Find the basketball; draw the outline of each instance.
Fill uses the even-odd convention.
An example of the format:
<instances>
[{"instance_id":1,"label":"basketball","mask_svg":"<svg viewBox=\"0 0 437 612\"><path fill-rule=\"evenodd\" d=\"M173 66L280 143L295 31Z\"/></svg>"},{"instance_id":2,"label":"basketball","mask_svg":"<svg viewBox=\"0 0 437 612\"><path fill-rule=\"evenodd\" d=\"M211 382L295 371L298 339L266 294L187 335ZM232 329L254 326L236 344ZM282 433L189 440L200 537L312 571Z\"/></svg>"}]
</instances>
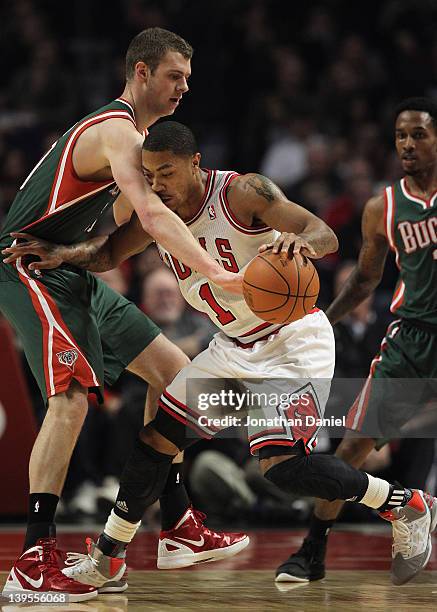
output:
<instances>
[{"instance_id":1,"label":"basketball","mask_svg":"<svg viewBox=\"0 0 437 612\"><path fill-rule=\"evenodd\" d=\"M301 255L294 256L283 261L278 254L267 251L256 256L249 264L244 274L243 287L245 301L252 312L260 318L271 323L280 324L290 323L300 319L310 312L314 307L318 296L320 287L318 274L311 260Z\"/></svg>"}]
</instances>

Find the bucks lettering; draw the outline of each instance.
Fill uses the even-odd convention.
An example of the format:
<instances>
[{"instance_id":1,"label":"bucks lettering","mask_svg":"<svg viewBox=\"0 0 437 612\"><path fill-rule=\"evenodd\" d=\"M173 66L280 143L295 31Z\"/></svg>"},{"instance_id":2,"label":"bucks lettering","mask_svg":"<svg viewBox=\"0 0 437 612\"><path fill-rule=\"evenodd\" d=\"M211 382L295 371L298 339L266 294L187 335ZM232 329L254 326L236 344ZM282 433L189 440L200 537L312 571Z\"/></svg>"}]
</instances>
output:
<instances>
[{"instance_id":1,"label":"bucks lettering","mask_svg":"<svg viewBox=\"0 0 437 612\"><path fill-rule=\"evenodd\" d=\"M408 221L404 221L398 224L398 229L403 241L404 250L407 254L415 252L418 248L422 249L432 244L437 245L437 218L433 216L433 218L412 223Z\"/></svg>"},{"instance_id":2,"label":"bucks lettering","mask_svg":"<svg viewBox=\"0 0 437 612\"><path fill-rule=\"evenodd\" d=\"M424 323L433 326L437 326L437 192L427 200L410 193L405 178L385 190L386 200L386 228L387 238L391 248L395 252L397 265L399 269L399 279L390 309L402 318L419 320Z\"/></svg>"}]
</instances>

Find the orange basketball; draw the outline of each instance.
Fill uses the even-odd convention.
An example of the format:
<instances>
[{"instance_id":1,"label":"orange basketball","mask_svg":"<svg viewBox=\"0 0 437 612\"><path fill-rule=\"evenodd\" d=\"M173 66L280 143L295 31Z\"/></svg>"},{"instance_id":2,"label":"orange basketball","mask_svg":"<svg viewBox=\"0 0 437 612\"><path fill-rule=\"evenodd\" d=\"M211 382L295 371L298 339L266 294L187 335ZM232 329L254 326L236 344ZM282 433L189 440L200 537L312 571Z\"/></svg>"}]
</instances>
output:
<instances>
[{"instance_id":1,"label":"orange basketball","mask_svg":"<svg viewBox=\"0 0 437 612\"><path fill-rule=\"evenodd\" d=\"M278 254L273 254L270 250L256 256L249 264L244 274L243 288L245 301L253 313L263 320L278 324L290 323L303 317L314 308L319 292L320 287L318 274L311 260L301 255L294 256L283 261Z\"/></svg>"}]
</instances>

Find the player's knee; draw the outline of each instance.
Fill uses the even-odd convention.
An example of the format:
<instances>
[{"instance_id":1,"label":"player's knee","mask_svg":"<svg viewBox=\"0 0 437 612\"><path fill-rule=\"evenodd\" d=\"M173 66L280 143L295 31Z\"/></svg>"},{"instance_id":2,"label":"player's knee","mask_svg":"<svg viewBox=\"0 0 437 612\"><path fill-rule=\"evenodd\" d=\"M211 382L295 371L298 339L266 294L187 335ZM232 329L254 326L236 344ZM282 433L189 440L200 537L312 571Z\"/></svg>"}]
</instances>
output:
<instances>
[{"instance_id":1,"label":"player's knee","mask_svg":"<svg viewBox=\"0 0 437 612\"><path fill-rule=\"evenodd\" d=\"M187 425L174 417L161 408L159 408L153 421L147 425L143 430L147 430L146 435L152 439L152 443L158 444L169 445L165 447L172 449L171 453L175 454L186 449L200 439L193 430L188 429ZM167 452L164 449L160 452ZM162 450L165 446L161 446Z\"/></svg>"},{"instance_id":2,"label":"player's knee","mask_svg":"<svg viewBox=\"0 0 437 612\"><path fill-rule=\"evenodd\" d=\"M50 397L48 401L48 406L46 418L55 419L61 422L61 426L68 426L73 424L81 426L88 412L88 405L87 390L74 380L66 392Z\"/></svg>"},{"instance_id":3,"label":"player's knee","mask_svg":"<svg viewBox=\"0 0 437 612\"><path fill-rule=\"evenodd\" d=\"M287 455L285 456L278 456L268 460L264 459L259 462L265 478L277 486L281 489L293 494L300 495L300 490L297 485L299 477L299 470L301 467L302 458L294 456Z\"/></svg>"},{"instance_id":4,"label":"player's knee","mask_svg":"<svg viewBox=\"0 0 437 612\"><path fill-rule=\"evenodd\" d=\"M140 430L139 435L140 440L157 451L164 454L175 456L181 451L173 442L157 431L153 426L153 421Z\"/></svg>"}]
</instances>

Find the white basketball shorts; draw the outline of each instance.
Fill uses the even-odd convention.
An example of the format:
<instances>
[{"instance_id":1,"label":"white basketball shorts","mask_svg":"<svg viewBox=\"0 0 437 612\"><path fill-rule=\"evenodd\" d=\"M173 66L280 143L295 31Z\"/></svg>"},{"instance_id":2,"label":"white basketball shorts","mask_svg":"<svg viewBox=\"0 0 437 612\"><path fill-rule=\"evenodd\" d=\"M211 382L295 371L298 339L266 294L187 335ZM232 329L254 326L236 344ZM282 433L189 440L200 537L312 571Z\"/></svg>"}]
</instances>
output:
<instances>
[{"instance_id":1,"label":"white basketball shorts","mask_svg":"<svg viewBox=\"0 0 437 612\"><path fill-rule=\"evenodd\" d=\"M325 314L319 310L298 321L283 327L277 332L247 348L240 346L231 338L220 332L215 335L208 348L201 353L179 373L160 398L159 407L187 426L187 434L210 438L220 431L231 426L246 426L251 453L256 454L262 446L273 445L292 446L301 438L308 453L314 448L328 398L335 362L335 346L332 328Z\"/></svg>"}]
</instances>

